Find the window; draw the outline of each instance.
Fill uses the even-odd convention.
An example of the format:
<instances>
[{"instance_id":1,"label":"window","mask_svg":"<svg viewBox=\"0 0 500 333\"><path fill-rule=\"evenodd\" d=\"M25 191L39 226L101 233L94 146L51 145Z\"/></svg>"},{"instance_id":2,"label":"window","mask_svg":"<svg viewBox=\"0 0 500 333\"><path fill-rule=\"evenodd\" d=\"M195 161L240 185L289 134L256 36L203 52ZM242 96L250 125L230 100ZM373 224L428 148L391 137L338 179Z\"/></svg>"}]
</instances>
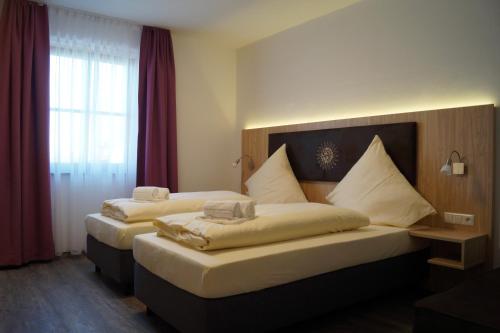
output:
<instances>
[{"instance_id":1,"label":"window","mask_svg":"<svg viewBox=\"0 0 500 333\"><path fill-rule=\"evenodd\" d=\"M79 253L85 249L86 239L84 220L87 214L99 211L102 202L107 199L129 197L135 184L136 173L138 106L138 69L141 27L123 21L49 5L50 59L50 152L52 220L55 247L58 254L66 252Z\"/></svg>"},{"instance_id":2,"label":"window","mask_svg":"<svg viewBox=\"0 0 500 333\"><path fill-rule=\"evenodd\" d=\"M110 163L115 164L122 164L126 162L130 112L128 93L129 95L128 60L102 57L98 58L80 54L76 55L66 54L61 50L52 49L50 60L50 163L69 164L87 163L92 164Z\"/></svg>"}]
</instances>

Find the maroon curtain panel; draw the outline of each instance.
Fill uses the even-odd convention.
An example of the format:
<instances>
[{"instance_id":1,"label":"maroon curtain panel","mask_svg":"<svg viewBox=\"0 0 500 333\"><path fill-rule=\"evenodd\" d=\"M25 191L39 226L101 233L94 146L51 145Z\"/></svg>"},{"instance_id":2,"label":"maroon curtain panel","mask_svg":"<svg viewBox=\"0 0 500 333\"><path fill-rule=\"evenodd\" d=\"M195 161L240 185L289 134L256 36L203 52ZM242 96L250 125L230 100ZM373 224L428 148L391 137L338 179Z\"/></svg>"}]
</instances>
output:
<instances>
[{"instance_id":1,"label":"maroon curtain panel","mask_svg":"<svg viewBox=\"0 0 500 333\"><path fill-rule=\"evenodd\" d=\"M139 107L137 174L137 186L155 186L168 187L173 193L178 191L176 112L175 71L172 41L170 31L163 29L144 26L142 32L140 50L139 75L139 92L138 97Z\"/></svg>"},{"instance_id":2,"label":"maroon curtain panel","mask_svg":"<svg viewBox=\"0 0 500 333\"><path fill-rule=\"evenodd\" d=\"M52 236L49 161L49 62L50 56L48 14L47 7L23 0L6 0L0 19L0 39L2 44L0 48L0 211L2 215L0 219L0 266L20 265L35 260L47 260L54 257L54 246Z\"/></svg>"}]
</instances>

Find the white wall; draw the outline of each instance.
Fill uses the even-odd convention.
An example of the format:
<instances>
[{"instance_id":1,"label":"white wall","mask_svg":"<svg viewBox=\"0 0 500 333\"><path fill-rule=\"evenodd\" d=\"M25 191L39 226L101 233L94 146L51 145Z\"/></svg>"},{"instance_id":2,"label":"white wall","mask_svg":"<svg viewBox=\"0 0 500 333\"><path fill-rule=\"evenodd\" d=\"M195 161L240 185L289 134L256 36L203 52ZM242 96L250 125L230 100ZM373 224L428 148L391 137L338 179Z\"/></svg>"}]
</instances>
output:
<instances>
[{"instance_id":1,"label":"white wall","mask_svg":"<svg viewBox=\"0 0 500 333\"><path fill-rule=\"evenodd\" d=\"M351 6L273 36L238 50L237 61L237 107L239 128L255 127L408 111L412 111L477 104L493 103L500 106L500 0L365 0ZM497 159L496 170L500 168L500 135L497 135L496 155ZM496 203L500 201L500 174L496 171ZM496 226L500 225L500 206L496 204L497 220ZM500 115L497 111L497 133L500 128ZM496 232L500 240L500 230L497 226ZM500 241L495 243L500 253ZM500 256L495 261L500 264Z\"/></svg>"},{"instance_id":2,"label":"white wall","mask_svg":"<svg viewBox=\"0 0 500 333\"><path fill-rule=\"evenodd\" d=\"M239 139L239 132L236 128L236 50L226 48L207 38L200 35L173 31L173 43L175 58L177 94L177 111L179 186L179 191L188 191L222 189L240 190L239 169L232 169L232 163L240 154Z\"/></svg>"}]
</instances>

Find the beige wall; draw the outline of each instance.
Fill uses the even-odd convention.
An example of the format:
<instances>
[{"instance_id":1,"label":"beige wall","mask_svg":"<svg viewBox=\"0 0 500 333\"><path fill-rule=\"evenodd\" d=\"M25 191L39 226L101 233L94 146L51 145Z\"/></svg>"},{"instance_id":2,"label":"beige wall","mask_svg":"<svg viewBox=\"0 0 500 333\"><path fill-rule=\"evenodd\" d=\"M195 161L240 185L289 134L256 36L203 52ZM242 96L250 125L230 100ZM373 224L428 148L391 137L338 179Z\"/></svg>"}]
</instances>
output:
<instances>
[{"instance_id":1,"label":"beige wall","mask_svg":"<svg viewBox=\"0 0 500 333\"><path fill-rule=\"evenodd\" d=\"M365 0L349 7L283 32L238 50L237 59L237 108L239 129L255 127L389 113L488 103L500 104L500 0ZM500 166L500 135L497 135L497 170ZM500 173L496 172L496 192L500 194ZM496 205L497 217L496 226L500 225L500 205ZM497 118L497 133L500 128L500 114ZM500 253L500 242L496 240L497 248ZM500 227L495 232L500 236Z\"/></svg>"},{"instance_id":2,"label":"beige wall","mask_svg":"<svg viewBox=\"0 0 500 333\"><path fill-rule=\"evenodd\" d=\"M236 127L236 52L217 44L216 42L200 35L173 31L173 40L175 55L177 95L177 115L179 174L179 191L188 191L222 189L239 190L239 169L232 169L232 162L237 158L240 151L238 138L239 132Z\"/></svg>"}]
</instances>

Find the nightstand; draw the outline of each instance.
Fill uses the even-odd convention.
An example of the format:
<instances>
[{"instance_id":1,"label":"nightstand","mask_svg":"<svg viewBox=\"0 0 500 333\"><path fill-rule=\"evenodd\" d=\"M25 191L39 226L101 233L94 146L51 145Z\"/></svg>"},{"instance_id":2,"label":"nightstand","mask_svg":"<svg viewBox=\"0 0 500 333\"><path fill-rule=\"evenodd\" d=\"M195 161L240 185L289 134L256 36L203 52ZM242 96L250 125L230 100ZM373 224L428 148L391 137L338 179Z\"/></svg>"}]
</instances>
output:
<instances>
[{"instance_id":1,"label":"nightstand","mask_svg":"<svg viewBox=\"0 0 500 333\"><path fill-rule=\"evenodd\" d=\"M426 227L409 231L410 236L428 239L432 241L431 250L431 258L427 260L431 266L429 284L430 289L434 291L439 291L448 289L474 275L481 270L486 258L486 250L487 234L469 231L441 228Z\"/></svg>"}]
</instances>

